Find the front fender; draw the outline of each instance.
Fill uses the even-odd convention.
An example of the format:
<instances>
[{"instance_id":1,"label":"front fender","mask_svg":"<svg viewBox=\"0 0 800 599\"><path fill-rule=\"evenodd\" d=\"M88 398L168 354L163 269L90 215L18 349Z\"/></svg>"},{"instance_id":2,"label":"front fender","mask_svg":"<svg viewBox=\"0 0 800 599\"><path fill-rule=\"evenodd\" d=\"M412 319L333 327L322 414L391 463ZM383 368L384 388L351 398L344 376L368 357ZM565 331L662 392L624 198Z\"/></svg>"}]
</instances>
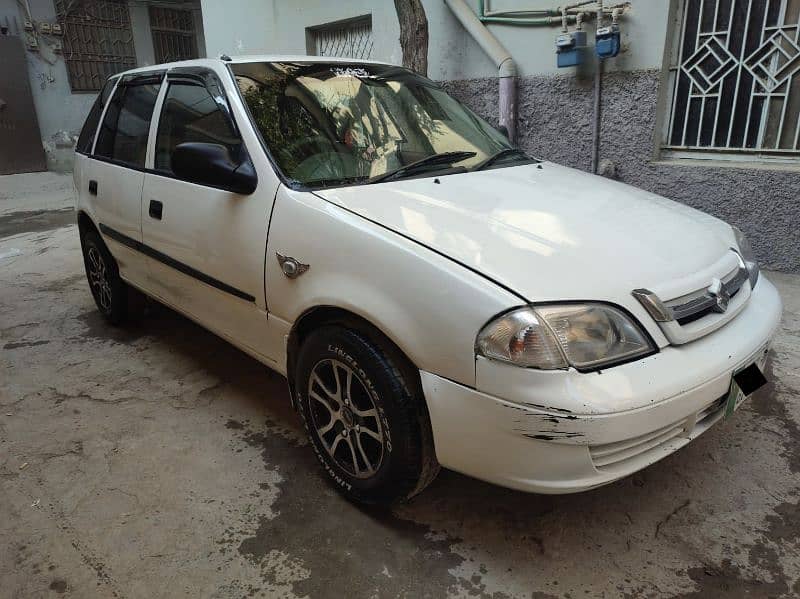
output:
<instances>
[{"instance_id":1,"label":"front fender","mask_svg":"<svg viewBox=\"0 0 800 599\"><path fill-rule=\"evenodd\" d=\"M367 320L393 341L417 367L469 386L475 383L474 342L479 329L494 315L523 302L520 298L450 259L308 192L295 191L281 186L277 195L269 232L265 270L268 309L271 314L292 324L306 311L317 306L333 306L347 310ZM310 266L308 271L293 280L283 274L276 253L291 257Z\"/></svg>"}]
</instances>

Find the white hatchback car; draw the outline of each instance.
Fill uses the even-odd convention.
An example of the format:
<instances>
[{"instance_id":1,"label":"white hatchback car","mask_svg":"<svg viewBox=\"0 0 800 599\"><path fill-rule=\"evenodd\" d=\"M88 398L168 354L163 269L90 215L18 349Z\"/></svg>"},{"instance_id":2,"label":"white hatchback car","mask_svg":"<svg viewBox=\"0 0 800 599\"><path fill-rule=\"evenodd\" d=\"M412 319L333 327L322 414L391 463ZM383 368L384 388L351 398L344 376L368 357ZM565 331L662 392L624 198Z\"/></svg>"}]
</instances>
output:
<instances>
[{"instance_id":1,"label":"white hatchback car","mask_svg":"<svg viewBox=\"0 0 800 599\"><path fill-rule=\"evenodd\" d=\"M781 302L773 285L761 276L743 234L717 219L641 190L532 158L512 146L503 135L428 80L396 65L319 58L263 56L183 62L133 70L110 78L80 132L74 173L80 234L91 291L101 312L113 324L121 323L142 293L174 308L286 376L318 458L337 486L356 501L387 502L412 496L432 481L441 465L499 485L541 493L576 492L606 484L638 470L677 450L736 409L744 397L764 383L762 364L781 315Z\"/></svg>"}]
</instances>

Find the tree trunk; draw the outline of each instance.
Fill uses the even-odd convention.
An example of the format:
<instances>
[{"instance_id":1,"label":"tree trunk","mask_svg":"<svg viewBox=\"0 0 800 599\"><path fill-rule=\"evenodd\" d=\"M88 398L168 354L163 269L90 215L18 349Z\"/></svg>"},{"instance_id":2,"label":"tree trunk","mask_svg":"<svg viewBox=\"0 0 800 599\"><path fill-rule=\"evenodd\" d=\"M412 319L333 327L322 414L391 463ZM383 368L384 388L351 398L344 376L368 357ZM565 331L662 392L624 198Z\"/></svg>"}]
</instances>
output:
<instances>
[{"instance_id":1,"label":"tree trunk","mask_svg":"<svg viewBox=\"0 0 800 599\"><path fill-rule=\"evenodd\" d=\"M429 39L427 18L421 0L394 0L400 26L400 42L403 55L403 65L427 77L427 66L428 44Z\"/></svg>"}]
</instances>

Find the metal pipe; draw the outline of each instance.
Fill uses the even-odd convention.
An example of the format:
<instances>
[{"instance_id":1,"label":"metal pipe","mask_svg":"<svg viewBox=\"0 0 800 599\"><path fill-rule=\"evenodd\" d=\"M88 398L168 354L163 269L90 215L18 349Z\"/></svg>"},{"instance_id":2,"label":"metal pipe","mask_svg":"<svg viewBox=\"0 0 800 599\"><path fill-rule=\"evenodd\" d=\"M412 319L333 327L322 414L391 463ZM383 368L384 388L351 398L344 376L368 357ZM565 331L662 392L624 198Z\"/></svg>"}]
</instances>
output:
<instances>
[{"instance_id":1,"label":"metal pipe","mask_svg":"<svg viewBox=\"0 0 800 599\"><path fill-rule=\"evenodd\" d=\"M599 173L600 132L601 128L602 88L602 79L604 60L598 58L595 72L594 87L593 124L592 157L591 155L591 172L595 174Z\"/></svg>"},{"instance_id":2,"label":"metal pipe","mask_svg":"<svg viewBox=\"0 0 800 599\"><path fill-rule=\"evenodd\" d=\"M496 16L487 16L479 18L481 22L486 23L523 26L548 26L560 23L560 18L547 16L531 18L501 17ZM575 15L569 15L568 18L571 23L575 21Z\"/></svg>"},{"instance_id":3,"label":"metal pipe","mask_svg":"<svg viewBox=\"0 0 800 599\"><path fill-rule=\"evenodd\" d=\"M506 10L496 11L486 10L486 0L479 0L478 5L478 12L479 18L486 17L496 17L518 15L525 15L529 16L533 15L540 16L559 16L557 10L551 9L530 9Z\"/></svg>"},{"instance_id":4,"label":"metal pipe","mask_svg":"<svg viewBox=\"0 0 800 599\"><path fill-rule=\"evenodd\" d=\"M516 65L510 53L483 24L464 0L443 0L462 25L492 60L498 69L499 83L499 122L508 132L508 136L512 143L516 143L517 101L517 70Z\"/></svg>"},{"instance_id":5,"label":"metal pipe","mask_svg":"<svg viewBox=\"0 0 800 599\"><path fill-rule=\"evenodd\" d=\"M560 14L558 10L551 9L537 10L523 10L485 11L485 0L479 0L478 5L478 18L481 22L486 23L522 26L549 26L558 23ZM570 22L574 22L574 16L570 16Z\"/></svg>"},{"instance_id":6,"label":"metal pipe","mask_svg":"<svg viewBox=\"0 0 800 599\"><path fill-rule=\"evenodd\" d=\"M478 0L478 18L481 22L494 24L524 26L549 26L561 23L563 29L563 17L566 16L569 24L575 23L577 15L571 12L589 4L595 4L598 0L585 0L554 9L505 10L497 11L486 10L486 0ZM612 12L617 10L619 17L630 4L626 2L602 9L603 14Z\"/></svg>"},{"instance_id":7,"label":"metal pipe","mask_svg":"<svg viewBox=\"0 0 800 599\"><path fill-rule=\"evenodd\" d=\"M602 78L603 74L604 60L598 57L595 73L594 92L594 115L593 130L592 169L592 173L598 174L599 170L600 135L601 125L602 93ZM603 26L603 0L597 0L596 25L598 29Z\"/></svg>"}]
</instances>

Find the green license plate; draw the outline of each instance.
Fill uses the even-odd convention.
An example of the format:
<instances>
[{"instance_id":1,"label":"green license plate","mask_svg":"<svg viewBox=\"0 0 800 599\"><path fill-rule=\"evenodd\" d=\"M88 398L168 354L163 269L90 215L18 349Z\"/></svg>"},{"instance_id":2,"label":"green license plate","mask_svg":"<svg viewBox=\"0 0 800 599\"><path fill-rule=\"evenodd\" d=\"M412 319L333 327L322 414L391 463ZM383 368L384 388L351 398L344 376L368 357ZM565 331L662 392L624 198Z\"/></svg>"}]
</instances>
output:
<instances>
[{"instance_id":1,"label":"green license plate","mask_svg":"<svg viewBox=\"0 0 800 599\"><path fill-rule=\"evenodd\" d=\"M767 381L758 362L755 363L735 372L732 377L728 395L726 401L725 418L729 418L746 398L758 389L767 383Z\"/></svg>"}]
</instances>

